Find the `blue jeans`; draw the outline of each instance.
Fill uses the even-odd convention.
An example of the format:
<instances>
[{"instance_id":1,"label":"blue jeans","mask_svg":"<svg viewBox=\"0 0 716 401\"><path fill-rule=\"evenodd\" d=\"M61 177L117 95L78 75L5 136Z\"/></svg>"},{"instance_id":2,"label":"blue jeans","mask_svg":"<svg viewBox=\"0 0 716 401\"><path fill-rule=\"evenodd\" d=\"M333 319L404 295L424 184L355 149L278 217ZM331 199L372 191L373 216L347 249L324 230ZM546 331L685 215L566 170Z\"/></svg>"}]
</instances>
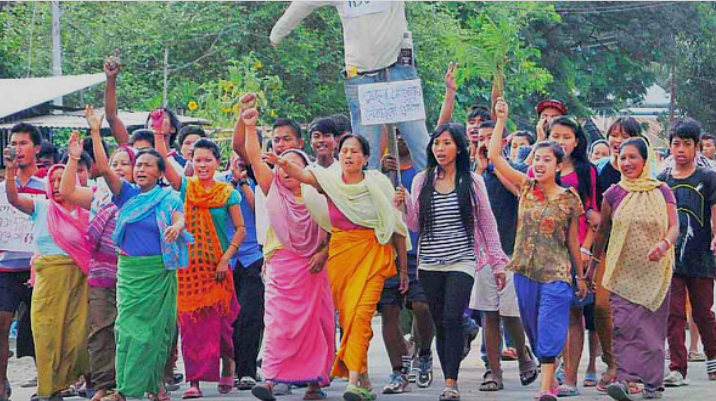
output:
<instances>
[{"instance_id":1,"label":"blue jeans","mask_svg":"<svg viewBox=\"0 0 716 401\"><path fill-rule=\"evenodd\" d=\"M368 84L418 79L417 71L414 66L395 65L376 74L358 76L344 80L344 85L346 96L350 109L352 128L353 133L359 134L369 140L371 152L368 168L373 169L380 169L381 153L381 139L382 125L362 126L358 92L358 86ZM424 119L415 121L403 122L396 124L409 148L414 168L418 171L424 170L427 162L426 150L429 140L429 136Z\"/></svg>"}]
</instances>

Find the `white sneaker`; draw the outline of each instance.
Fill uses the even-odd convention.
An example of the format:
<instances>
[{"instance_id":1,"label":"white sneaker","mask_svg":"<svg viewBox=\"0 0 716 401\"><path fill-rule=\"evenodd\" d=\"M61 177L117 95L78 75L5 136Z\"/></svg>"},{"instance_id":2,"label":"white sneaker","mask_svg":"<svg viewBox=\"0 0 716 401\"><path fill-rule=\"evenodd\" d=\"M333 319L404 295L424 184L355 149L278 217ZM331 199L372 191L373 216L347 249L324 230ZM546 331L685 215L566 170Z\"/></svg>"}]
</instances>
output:
<instances>
[{"instance_id":1,"label":"white sneaker","mask_svg":"<svg viewBox=\"0 0 716 401\"><path fill-rule=\"evenodd\" d=\"M679 387L684 386L689 384L688 380L684 378L680 372L676 371L671 371L664 379L664 386L669 387Z\"/></svg>"}]
</instances>

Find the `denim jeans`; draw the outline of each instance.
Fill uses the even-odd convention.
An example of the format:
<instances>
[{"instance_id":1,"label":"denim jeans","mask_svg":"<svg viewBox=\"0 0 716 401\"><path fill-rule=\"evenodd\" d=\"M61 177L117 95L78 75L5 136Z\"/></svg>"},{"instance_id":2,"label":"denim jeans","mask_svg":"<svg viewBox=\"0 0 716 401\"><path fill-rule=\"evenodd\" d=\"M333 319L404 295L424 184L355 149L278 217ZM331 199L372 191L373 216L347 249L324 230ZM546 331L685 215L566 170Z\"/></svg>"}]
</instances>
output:
<instances>
[{"instance_id":1,"label":"denim jeans","mask_svg":"<svg viewBox=\"0 0 716 401\"><path fill-rule=\"evenodd\" d=\"M381 151L381 141L382 125L362 126L358 90L359 85L418 79L417 71L414 66L395 65L376 74L358 76L344 80L344 85L346 96L350 109L352 128L353 133L359 134L369 140L371 152L368 168L373 169L380 169ZM427 162L426 150L429 140L429 136L424 119L415 121L403 122L396 124L409 148L414 168L418 171L424 170Z\"/></svg>"}]
</instances>

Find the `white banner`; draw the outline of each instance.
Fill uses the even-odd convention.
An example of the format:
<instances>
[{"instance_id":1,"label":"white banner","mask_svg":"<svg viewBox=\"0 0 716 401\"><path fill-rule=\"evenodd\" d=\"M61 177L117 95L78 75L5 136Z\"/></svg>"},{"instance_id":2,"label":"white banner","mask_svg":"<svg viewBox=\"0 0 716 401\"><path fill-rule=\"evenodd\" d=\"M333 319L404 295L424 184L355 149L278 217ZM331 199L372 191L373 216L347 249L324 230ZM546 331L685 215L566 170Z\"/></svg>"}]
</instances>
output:
<instances>
[{"instance_id":1,"label":"white banner","mask_svg":"<svg viewBox=\"0 0 716 401\"><path fill-rule=\"evenodd\" d=\"M420 79L361 85L358 90L361 117L361 124L366 125L372 125L387 124L425 119L425 110Z\"/></svg>"},{"instance_id":2,"label":"white banner","mask_svg":"<svg viewBox=\"0 0 716 401\"><path fill-rule=\"evenodd\" d=\"M30 221L29 216L21 212L8 203L5 187L3 184L0 188L0 250L6 251L27 252L32 253L36 250L33 243L34 239L33 231L34 229L34 222ZM21 196L28 197L45 197L42 195L37 195L21 194Z\"/></svg>"}]
</instances>

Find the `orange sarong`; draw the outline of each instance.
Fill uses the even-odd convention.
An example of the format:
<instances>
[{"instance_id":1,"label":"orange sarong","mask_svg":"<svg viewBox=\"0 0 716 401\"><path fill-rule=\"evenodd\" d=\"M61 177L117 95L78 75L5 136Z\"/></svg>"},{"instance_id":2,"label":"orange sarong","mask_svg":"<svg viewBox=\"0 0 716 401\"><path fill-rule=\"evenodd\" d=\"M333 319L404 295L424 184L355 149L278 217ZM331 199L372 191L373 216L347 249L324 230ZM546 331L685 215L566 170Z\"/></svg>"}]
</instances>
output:
<instances>
[{"instance_id":1,"label":"orange sarong","mask_svg":"<svg viewBox=\"0 0 716 401\"><path fill-rule=\"evenodd\" d=\"M349 370L366 374L368 348L373 335L371 321L375 313L382 292L385 279L396 274L393 248L390 244L380 245L373 229L342 231L334 228L329 247L328 272L334 303L339 313L339 323L343 330L343 337L330 375L334 377L348 377Z\"/></svg>"}]
</instances>

